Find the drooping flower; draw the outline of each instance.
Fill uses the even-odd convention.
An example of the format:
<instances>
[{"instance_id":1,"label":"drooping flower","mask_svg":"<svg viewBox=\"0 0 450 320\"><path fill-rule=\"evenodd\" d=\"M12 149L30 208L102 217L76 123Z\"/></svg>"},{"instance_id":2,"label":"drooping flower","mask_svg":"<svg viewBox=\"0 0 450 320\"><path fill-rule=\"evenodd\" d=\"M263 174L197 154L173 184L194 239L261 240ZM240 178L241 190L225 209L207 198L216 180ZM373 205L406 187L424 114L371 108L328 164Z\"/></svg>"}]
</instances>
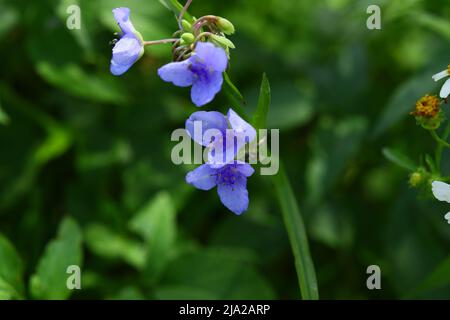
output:
<instances>
[{"instance_id":1,"label":"drooping flower","mask_svg":"<svg viewBox=\"0 0 450 320\"><path fill-rule=\"evenodd\" d=\"M449 203L450 203L450 185L440 181L433 181L432 184L432 190L433 194L437 200L442 201ZM444 217L448 222L450 225L450 212L448 212Z\"/></svg>"},{"instance_id":2,"label":"drooping flower","mask_svg":"<svg viewBox=\"0 0 450 320\"><path fill-rule=\"evenodd\" d=\"M442 87L440 93L440 97L444 99L445 99L449 96L450 92L450 78L449 80L448 78ZM432 77L434 81L438 81L442 79L450 76L450 65L449 65L446 70L444 70L436 74Z\"/></svg>"},{"instance_id":3,"label":"drooping flower","mask_svg":"<svg viewBox=\"0 0 450 320\"><path fill-rule=\"evenodd\" d=\"M247 144L252 142L256 137L256 130L248 123L239 116L234 110L230 108L226 116L219 112L213 111L208 112L204 111L195 112L186 120L186 129L191 138L197 143L201 145L209 148L208 153L208 164L212 167L219 168L233 161L240 150ZM216 134L212 135L205 134L212 129L216 130Z\"/></svg>"},{"instance_id":4,"label":"drooping flower","mask_svg":"<svg viewBox=\"0 0 450 320\"><path fill-rule=\"evenodd\" d=\"M172 82L175 86L184 87L192 86L191 93L191 98L194 104L199 107L211 102L215 96L221 89L223 81L223 72L227 69L228 61L227 55L224 49L217 47L211 43L207 42L198 42L194 51L189 59L179 62L172 62L162 67L158 70L158 74L165 82Z\"/></svg>"},{"instance_id":5,"label":"drooping flower","mask_svg":"<svg viewBox=\"0 0 450 320\"><path fill-rule=\"evenodd\" d=\"M122 32L121 38L119 40L114 46L112 50L112 56L110 70L111 73L116 76L121 75L127 71L144 53L144 43L142 37L139 32L137 32L130 20L130 8L121 7L113 10L114 17L118 24Z\"/></svg>"},{"instance_id":6,"label":"drooping flower","mask_svg":"<svg viewBox=\"0 0 450 320\"><path fill-rule=\"evenodd\" d=\"M217 192L222 203L231 211L238 215L240 215L248 209L249 200L247 188L247 178L251 176L254 172L254 170L249 163L237 162L230 163L220 168L215 168L208 164L204 164L195 169L187 174L186 178L186 182L201 190L209 190L217 186Z\"/></svg>"}]
</instances>

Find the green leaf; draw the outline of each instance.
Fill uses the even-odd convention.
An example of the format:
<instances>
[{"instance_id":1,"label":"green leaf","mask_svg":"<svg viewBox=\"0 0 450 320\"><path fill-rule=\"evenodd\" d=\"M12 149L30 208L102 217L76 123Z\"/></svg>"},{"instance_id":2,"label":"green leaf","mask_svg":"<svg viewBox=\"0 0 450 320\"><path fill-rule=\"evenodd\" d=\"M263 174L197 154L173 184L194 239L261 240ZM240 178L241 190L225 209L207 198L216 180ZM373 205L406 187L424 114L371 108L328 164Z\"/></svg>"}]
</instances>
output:
<instances>
[{"instance_id":1,"label":"green leaf","mask_svg":"<svg viewBox=\"0 0 450 320\"><path fill-rule=\"evenodd\" d=\"M0 103L0 124L5 125L9 123L9 117L2 108Z\"/></svg>"},{"instance_id":2,"label":"green leaf","mask_svg":"<svg viewBox=\"0 0 450 320\"><path fill-rule=\"evenodd\" d=\"M252 125L257 129L265 129L267 125L267 116L269 108L271 101L271 94L269 80L264 72L262 79L257 107L257 108L252 120Z\"/></svg>"},{"instance_id":3,"label":"green leaf","mask_svg":"<svg viewBox=\"0 0 450 320\"><path fill-rule=\"evenodd\" d=\"M91 224L85 228L84 233L85 241L88 248L94 253L101 257L113 259L121 259L138 269L142 269L145 265L146 251L144 246L142 243L128 239L114 232L104 225L96 224Z\"/></svg>"},{"instance_id":4,"label":"green leaf","mask_svg":"<svg viewBox=\"0 0 450 320\"><path fill-rule=\"evenodd\" d=\"M426 13L417 10L414 14L414 18L417 23L429 28L430 29L441 35L450 41L450 23L445 19L439 16Z\"/></svg>"},{"instance_id":5,"label":"green leaf","mask_svg":"<svg viewBox=\"0 0 450 320\"><path fill-rule=\"evenodd\" d=\"M412 160L410 159L405 155L399 151L388 148L383 148L382 152L385 157L392 162L401 167L409 171L414 171L416 168L416 166Z\"/></svg>"},{"instance_id":6,"label":"green leaf","mask_svg":"<svg viewBox=\"0 0 450 320\"><path fill-rule=\"evenodd\" d=\"M39 299L66 299L71 295L72 291L67 288L67 279L69 275L66 273L68 266L75 265L81 267L82 259L82 233L74 218L66 217L61 223L58 231L57 238L51 241L47 246L44 253L39 262L35 273L30 280L30 290L33 297Z\"/></svg>"},{"instance_id":7,"label":"green leaf","mask_svg":"<svg viewBox=\"0 0 450 320\"><path fill-rule=\"evenodd\" d=\"M186 253L180 256L174 260L167 266L164 278L162 280L163 285L156 293L157 297L163 299L181 299L185 298L208 299L273 299L274 295L273 290L267 282L255 268L253 255L246 250L235 250L223 248L210 248L204 250ZM190 295L191 291L195 295Z\"/></svg>"},{"instance_id":8,"label":"green leaf","mask_svg":"<svg viewBox=\"0 0 450 320\"><path fill-rule=\"evenodd\" d=\"M315 271L312 258L310 254L306 230L292 189L283 166L280 164L280 169L278 174L274 176L274 183L278 200L280 204L283 218L290 242L295 261L295 265L302 298L305 300L317 300L319 296Z\"/></svg>"},{"instance_id":9,"label":"green leaf","mask_svg":"<svg viewBox=\"0 0 450 320\"><path fill-rule=\"evenodd\" d=\"M172 198L168 193L163 191L158 194L145 205L132 219L129 224L130 229L141 236L146 241L147 249L147 258L146 271L149 281L156 281L162 271L167 263L173 256L175 252L176 228L176 222L175 220L176 212Z\"/></svg>"},{"instance_id":10,"label":"green leaf","mask_svg":"<svg viewBox=\"0 0 450 320\"><path fill-rule=\"evenodd\" d=\"M183 7L182 3L181 5L177 0L159 0L159 2L163 4L167 9L171 10L174 14L178 16ZM187 12L186 12L183 17L186 20L191 23L195 21L194 20L191 15Z\"/></svg>"},{"instance_id":11,"label":"green leaf","mask_svg":"<svg viewBox=\"0 0 450 320\"><path fill-rule=\"evenodd\" d=\"M7 238L0 234L0 300L18 299L22 298L23 290L23 265L21 260L19 256L14 247Z\"/></svg>"},{"instance_id":12,"label":"green leaf","mask_svg":"<svg viewBox=\"0 0 450 320\"><path fill-rule=\"evenodd\" d=\"M240 92L232 82L228 74L225 72L223 75L224 78L223 91L225 95L229 101L232 106L239 115L246 120L248 120L248 117L244 109L245 104L246 104L243 96Z\"/></svg>"},{"instance_id":13,"label":"green leaf","mask_svg":"<svg viewBox=\"0 0 450 320\"><path fill-rule=\"evenodd\" d=\"M432 271L417 288L418 289L414 290L412 295L415 296L422 293L450 285L450 255L438 265L435 270Z\"/></svg>"}]
</instances>

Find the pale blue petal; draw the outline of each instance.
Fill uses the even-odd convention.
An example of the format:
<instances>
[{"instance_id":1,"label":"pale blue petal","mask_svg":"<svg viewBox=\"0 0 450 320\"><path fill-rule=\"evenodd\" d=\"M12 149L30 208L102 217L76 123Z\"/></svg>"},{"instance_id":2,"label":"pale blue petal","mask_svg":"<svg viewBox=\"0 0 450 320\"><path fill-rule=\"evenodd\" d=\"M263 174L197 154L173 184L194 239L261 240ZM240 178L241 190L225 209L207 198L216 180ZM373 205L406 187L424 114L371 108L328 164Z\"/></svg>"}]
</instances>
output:
<instances>
[{"instance_id":1,"label":"pale blue petal","mask_svg":"<svg viewBox=\"0 0 450 320\"><path fill-rule=\"evenodd\" d=\"M250 177L254 172L255 171L250 164L244 162L238 161L236 161L235 167L240 173L247 177Z\"/></svg>"},{"instance_id":2,"label":"pale blue petal","mask_svg":"<svg viewBox=\"0 0 450 320\"><path fill-rule=\"evenodd\" d=\"M204 105L212 101L217 93L221 90L222 85L223 81L223 77L221 72L213 71L205 78L203 77L194 79L191 92L191 98L194 104L199 107Z\"/></svg>"},{"instance_id":3,"label":"pale blue petal","mask_svg":"<svg viewBox=\"0 0 450 320\"><path fill-rule=\"evenodd\" d=\"M230 210L236 214L239 215L246 211L248 208L249 203L248 192L246 188L246 178L242 175L237 175L235 180L233 184L222 183L217 186L218 194L222 203Z\"/></svg>"},{"instance_id":4,"label":"pale blue petal","mask_svg":"<svg viewBox=\"0 0 450 320\"><path fill-rule=\"evenodd\" d=\"M181 62L173 62L165 65L158 70L158 74L161 78L163 80L167 82L171 82L175 85L181 87L186 87L192 85L193 81L193 75L189 68L189 64L190 64L188 60Z\"/></svg>"},{"instance_id":5,"label":"pale blue petal","mask_svg":"<svg viewBox=\"0 0 450 320\"><path fill-rule=\"evenodd\" d=\"M119 7L121 8L116 8L112 10L114 17L122 31L124 35L131 33L135 33L136 31L134 27L129 18L130 14L130 9L125 7Z\"/></svg>"},{"instance_id":6,"label":"pale blue petal","mask_svg":"<svg viewBox=\"0 0 450 320\"><path fill-rule=\"evenodd\" d=\"M186 182L194 186L199 189L204 190L209 190L216 186L216 177L217 171L206 164L204 164L190 172L186 176Z\"/></svg>"},{"instance_id":7,"label":"pale blue petal","mask_svg":"<svg viewBox=\"0 0 450 320\"><path fill-rule=\"evenodd\" d=\"M225 71L227 67L228 63L228 58L226 53L224 49L220 47L216 47L214 44L207 42L200 42L196 44L194 59L206 65L208 69L212 69L221 73Z\"/></svg>"},{"instance_id":8,"label":"pale blue petal","mask_svg":"<svg viewBox=\"0 0 450 320\"><path fill-rule=\"evenodd\" d=\"M111 63L110 70L113 75L120 75L127 71L142 55L144 50L142 45L139 40L132 35L125 35L117 42L113 48L112 53L112 58Z\"/></svg>"},{"instance_id":9,"label":"pale blue petal","mask_svg":"<svg viewBox=\"0 0 450 320\"><path fill-rule=\"evenodd\" d=\"M228 126L228 124L225 117L222 113L214 111L206 112L208 111L199 111L193 113L186 121L186 129L189 135L195 142L204 146L208 146L210 143L210 141L204 141L204 134L206 130L212 129L216 129L224 133ZM201 122L201 137L195 137L194 132L194 125L197 121Z\"/></svg>"},{"instance_id":10,"label":"pale blue petal","mask_svg":"<svg viewBox=\"0 0 450 320\"><path fill-rule=\"evenodd\" d=\"M256 137L256 130L247 122L240 117L235 111L230 108L227 115L228 120L232 128L233 130L234 128L235 133L246 137L245 142L248 143L253 141Z\"/></svg>"}]
</instances>

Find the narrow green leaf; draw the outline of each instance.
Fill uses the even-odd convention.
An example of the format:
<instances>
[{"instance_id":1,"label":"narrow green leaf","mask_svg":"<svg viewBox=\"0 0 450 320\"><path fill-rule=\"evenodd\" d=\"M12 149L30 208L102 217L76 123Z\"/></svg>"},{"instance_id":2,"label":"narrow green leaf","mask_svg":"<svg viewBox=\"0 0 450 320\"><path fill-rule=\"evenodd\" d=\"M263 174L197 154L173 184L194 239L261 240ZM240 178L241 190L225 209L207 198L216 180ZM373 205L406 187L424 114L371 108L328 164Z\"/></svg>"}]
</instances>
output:
<instances>
[{"instance_id":1,"label":"narrow green leaf","mask_svg":"<svg viewBox=\"0 0 450 320\"><path fill-rule=\"evenodd\" d=\"M411 159L410 159L405 155L399 151L388 148L383 148L382 152L385 158L389 160L395 164L409 171L414 171L417 167Z\"/></svg>"},{"instance_id":2,"label":"narrow green leaf","mask_svg":"<svg viewBox=\"0 0 450 320\"><path fill-rule=\"evenodd\" d=\"M51 241L47 246L44 253L39 262L35 273L30 280L30 290L33 297L39 299L66 299L71 295L72 291L67 288L67 280L70 275L66 273L69 266L74 265L81 267L82 259L82 233L76 221L70 217L66 217L61 223L58 232L57 238Z\"/></svg>"},{"instance_id":3,"label":"narrow green leaf","mask_svg":"<svg viewBox=\"0 0 450 320\"><path fill-rule=\"evenodd\" d=\"M450 255L438 265L424 280L411 294L411 297L425 292L444 287L450 284Z\"/></svg>"},{"instance_id":4,"label":"narrow green leaf","mask_svg":"<svg viewBox=\"0 0 450 320\"><path fill-rule=\"evenodd\" d=\"M14 247L7 238L0 234L0 300L18 299L22 298L23 286L22 278L23 276L23 265L21 260L19 256Z\"/></svg>"},{"instance_id":5,"label":"narrow green leaf","mask_svg":"<svg viewBox=\"0 0 450 320\"><path fill-rule=\"evenodd\" d=\"M283 166L280 163L280 169L278 174L274 176L274 183L278 200L280 204L284 222L286 227L294 257L297 274L302 298L305 300L317 300L319 296L315 271L309 248L306 231L294 194Z\"/></svg>"},{"instance_id":6,"label":"narrow green leaf","mask_svg":"<svg viewBox=\"0 0 450 320\"><path fill-rule=\"evenodd\" d=\"M0 124L5 125L9 123L9 117L2 108L0 103Z\"/></svg>"},{"instance_id":7,"label":"narrow green leaf","mask_svg":"<svg viewBox=\"0 0 450 320\"><path fill-rule=\"evenodd\" d=\"M223 74L224 80L223 87L223 91L228 100L237 113L245 120L249 120L249 119L244 109L245 103L244 97L243 96L232 82L228 74L226 72Z\"/></svg>"},{"instance_id":8,"label":"narrow green leaf","mask_svg":"<svg viewBox=\"0 0 450 320\"><path fill-rule=\"evenodd\" d=\"M269 81L265 73L263 73L259 96L257 108L252 120L252 124L257 130L260 129L266 128L267 120L267 116L269 108L271 101L271 93Z\"/></svg>"},{"instance_id":9,"label":"narrow green leaf","mask_svg":"<svg viewBox=\"0 0 450 320\"><path fill-rule=\"evenodd\" d=\"M159 0L161 4L165 6L167 9L171 10L174 14L178 16L178 15L184 6L178 1L176 0ZM191 23L195 21L194 20L192 16L187 12L186 11L183 17L186 20Z\"/></svg>"}]
</instances>

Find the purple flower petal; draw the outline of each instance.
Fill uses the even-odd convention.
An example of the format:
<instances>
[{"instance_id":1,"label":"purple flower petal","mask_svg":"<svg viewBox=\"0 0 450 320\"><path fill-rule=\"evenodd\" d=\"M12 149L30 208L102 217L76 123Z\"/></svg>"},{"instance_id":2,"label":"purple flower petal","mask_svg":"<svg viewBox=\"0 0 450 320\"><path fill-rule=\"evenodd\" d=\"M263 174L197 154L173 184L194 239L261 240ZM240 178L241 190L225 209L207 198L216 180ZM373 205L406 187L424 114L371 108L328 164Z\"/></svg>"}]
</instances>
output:
<instances>
[{"instance_id":1,"label":"purple flower petal","mask_svg":"<svg viewBox=\"0 0 450 320\"><path fill-rule=\"evenodd\" d=\"M246 136L245 142L248 143L252 141L256 138L256 130L248 123L244 120L235 112L230 108L227 115L228 120L231 126L234 130L236 134L243 136L242 137Z\"/></svg>"},{"instance_id":2,"label":"purple flower petal","mask_svg":"<svg viewBox=\"0 0 450 320\"><path fill-rule=\"evenodd\" d=\"M238 141L236 141L234 131L230 129L226 131L224 136L225 138L219 141L215 141L210 145L210 149L208 151L208 163L214 168L220 168L224 166L233 162L238 150Z\"/></svg>"},{"instance_id":3,"label":"purple flower petal","mask_svg":"<svg viewBox=\"0 0 450 320\"><path fill-rule=\"evenodd\" d=\"M124 35L131 33L135 33L136 31L134 27L129 18L130 14L130 9L125 7L119 7L121 8L116 8L112 10L114 17L122 31Z\"/></svg>"},{"instance_id":4,"label":"purple flower petal","mask_svg":"<svg viewBox=\"0 0 450 320\"><path fill-rule=\"evenodd\" d=\"M218 184L218 194L222 203L230 210L236 214L239 215L246 211L249 203L248 192L246 188L246 177L240 174L236 175L233 183L225 183L225 182Z\"/></svg>"},{"instance_id":5,"label":"purple flower petal","mask_svg":"<svg viewBox=\"0 0 450 320\"><path fill-rule=\"evenodd\" d=\"M186 129L189 135L195 142L204 146L208 146L211 142L205 140L204 137L206 130L212 129L216 129L224 133L228 126L228 124L225 117L222 113L214 111L207 112L205 111L199 111L193 113L186 121ZM194 125L197 121L201 123L201 136L197 137L194 131Z\"/></svg>"},{"instance_id":6,"label":"purple flower petal","mask_svg":"<svg viewBox=\"0 0 450 320\"><path fill-rule=\"evenodd\" d=\"M221 73L225 71L227 67L228 62L228 58L226 53L224 49L220 47L216 47L214 44L207 42L198 42L195 49L195 54L192 58L206 65L207 69L211 69L217 71Z\"/></svg>"},{"instance_id":7,"label":"purple flower petal","mask_svg":"<svg viewBox=\"0 0 450 320\"><path fill-rule=\"evenodd\" d=\"M206 77L199 77L194 80L191 91L191 98L194 104L199 107L204 105L212 101L217 93L221 90L221 87L223 82L223 78L222 73L217 71L213 71Z\"/></svg>"},{"instance_id":8,"label":"purple flower petal","mask_svg":"<svg viewBox=\"0 0 450 320\"><path fill-rule=\"evenodd\" d=\"M237 170L238 171L246 177L250 177L254 172L255 171L251 165L247 163L239 161L236 161L235 167Z\"/></svg>"},{"instance_id":9,"label":"purple flower petal","mask_svg":"<svg viewBox=\"0 0 450 320\"><path fill-rule=\"evenodd\" d=\"M181 62L174 62L167 64L163 67L159 68L158 73L161 79L167 82L171 82L175 85L181 87L187 87L193 84L193 75L189 68L189 64L190 64L188 60Z\"/></svg>"},{"instance_id":10,"label":"purple flower petal","mask_svg":"<svg viewBox=\"0 0 450 320\"><path fill-rule=\"evenodd\" d=\"M112 53L112 58L111 63L110 70L112 74L117 76L122 74L128 70L142 55L144 51L143 47L140 41L132 35L125 35L117 42L113 48Z\"/></svg>"},{"instance_id":11,"label":"purple flower petal","mask_svg":"<svg viewBox=\"0 0 450 320\"><path fill-rule=\"evenodd\" d=\"M199 189L204 190L209 190L216 186L216 177L217 171L206 164L205 164L198 167L186 175L186 182L194 186Z\"/></svg>"}]
</instances>

